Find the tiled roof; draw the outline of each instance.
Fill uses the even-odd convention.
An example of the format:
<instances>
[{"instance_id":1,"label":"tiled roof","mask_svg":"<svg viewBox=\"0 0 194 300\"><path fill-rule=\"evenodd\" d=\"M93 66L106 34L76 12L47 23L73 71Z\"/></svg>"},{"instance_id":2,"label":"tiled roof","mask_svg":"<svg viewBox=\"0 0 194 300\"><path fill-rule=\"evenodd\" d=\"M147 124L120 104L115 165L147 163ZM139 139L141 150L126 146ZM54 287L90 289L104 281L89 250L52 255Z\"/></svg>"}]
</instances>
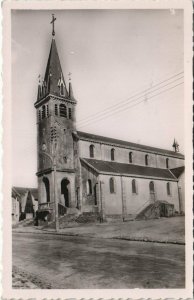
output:
<instances>
[{"instance_id":1,"label":"tiled roof","mask_svg":"<svg viewBox=\"0 0 194 300\"><path fill-rule=\"evenodd\" d=\"M176 168L170 169L173 174L174 174L176 178L180 178L178 177L183 173L185 168L183 167L185 166L180 166L182 167L178 167Z\"/></svg>"},{"instance_id":2,"label":"tiled roof","mask_svg":"<svg viewBox=\"0 0 194 300\"><path fill-rule=\"evenodd\" d=\"M128 147L126 148L133 149L148 152L152 152L157 153L168 156L171 156L184 159L184 155L180 153L176 153L173 151L148 146L130 142L116 139L102 136L92 134L79 131L77 131L78 137L82 140L88 140L96 142L102 142L107 144L111 144L121 146Z\"/></svg>"},{"instance_id":3,"label":"tiled roof","mask_svg":"<svg viewBox=\"0 0 194 300\"><path fill-rule=\"evenodd\" d=\"M118 175L128 175L140 177L157 178L172 180L177 180L175 176L167 169L162 169L144 166L142 166L131 164L127 164L115 162L97 160L93 159L82 158L81 161L85 162L88 166L95 170L96 172L106 174L106 173Z\"/></svg>"}]
</instances>

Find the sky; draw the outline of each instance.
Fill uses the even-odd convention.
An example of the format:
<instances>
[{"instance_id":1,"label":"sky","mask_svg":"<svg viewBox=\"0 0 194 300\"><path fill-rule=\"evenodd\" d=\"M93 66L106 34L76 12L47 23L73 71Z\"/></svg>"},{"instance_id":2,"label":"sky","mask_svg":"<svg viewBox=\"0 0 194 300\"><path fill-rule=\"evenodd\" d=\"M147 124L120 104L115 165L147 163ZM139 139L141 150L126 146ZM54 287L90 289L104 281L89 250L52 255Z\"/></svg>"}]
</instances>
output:
<instances>
[{"instance_id":1,"label":"sky","mask_svg":"<svg viewBox=\"0 0 194 300\"><path fill-rule=\"evenodd\" d=\"M51 16L54 12L57 19L55 23L56 43L66 83L68 86L68 72L72 73L71 77L75 97L77 101L77 109L76 114L78 130L152 146L172 150L173 139L176 138L180 146L180 151L184 154L184 122L183 118L184 104L183 65L183 12L179 10L139 10L60 10L56 11L42 10L12 10L11 54L12 80L11 84L12 96L12 184L16 186L37 187L37 179L35 174L37 169L37 141L36 112L34 105L37 97L38 75L44 76L52 38Z\"/></svg>"}]
</instances>

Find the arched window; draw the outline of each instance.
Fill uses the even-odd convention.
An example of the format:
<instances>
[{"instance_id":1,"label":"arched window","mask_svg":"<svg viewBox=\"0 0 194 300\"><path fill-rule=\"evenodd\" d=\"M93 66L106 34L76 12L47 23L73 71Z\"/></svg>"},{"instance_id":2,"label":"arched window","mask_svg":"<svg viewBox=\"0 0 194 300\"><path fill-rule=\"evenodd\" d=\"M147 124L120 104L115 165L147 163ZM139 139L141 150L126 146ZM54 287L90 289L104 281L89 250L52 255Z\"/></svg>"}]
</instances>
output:
<instances>
[{"instance_id":1,"label":"arched window","mask_svg":"<svg viewBox=\"0 0 194 300\"><path fill-rule=\"evenodd\" d=\"M72 112L71 108L68 109L69 119L72 119Z\"/></svg>"},{"instance_id":2,"label":"arched window","mask_svg":"<svg viewBox=\"0 0 194 300\"><path fill-rule=\"evenodd\" d=\"M42 107L42 118L43 120L46 116L46 108L44 104Z\"/></svg>"},{"instance_id":3,"label":"arched window","mask_svg":"<svg viewBox=\"0 0 194 300\"><path fill-rule=\"evenodd\" d=\"M50 186L48 178L44 177L43 176L43 181L45 189L46 202L50 202Z\"/></svg>"},{"instance_id":4,"label":"arched window","mask_svg":"<svg viewBox=\"0 0 194 300\"><path fill-rule=\"evenodd\" d=\"M90 158L94 158L94 145L90 145L89 150Z\"/></svg>"},{"instance_id":5,"label":"arched window","mask_svg":"<svg viewBox=\"0 0 194 300\"><path fill-rule=\"evenodd\" d=\"M133 179L132 182L132 192L133 194L137 194L137 184L135 179Z\"/></svg>"},{"instance_id":6,"label":"arched window","mask_svg":"<svg viewBox=\"0 0 194 300\"><path fill-rule=\"evenodd\" d=\"M65 105L64 104L60 104L59 108L60 112L60 116L65 117L67 117L67 109Z\"/></svg>"},{"instance_id":7,"label":"arched window","mask_svg":"<svg viewBox=\"0 0 194 300\"><path fill-rule=\"evenodd\" d=\"M129 163L132 163L133 161L133 153L131 152L129 152Z\"/></svg>"},{"instance_id":8,"label":"arched window","mask_svg":"<svg viewBox=\"0 0 194 300\"><path fill-rule=\"evenodd\" d=\"M59 105L55 104L55 115L58 116L58 106Z\"/></svg>"},{"instance_id":9,"label":"arched window","mask_svg":"<svg viewBox=\"0 0 194 300\"><path fill-rule=\"evenodd\" d=\"M169 158L166 158L166 168L169 168Z\"/></svg>"},{"instance_id":10,"label":"arched window","mask_svg":"<svg viewBox=\"0 0 194 300\"><path fill-rule=\"evenodd\" d=\"M71 189L70 182L68 179L69 178L63 178L61 182L61 192L62 198L61 196L62 204L65 205L67 207L69 207L71 198L71 191L70 193Z\"/></svg>"},{"instance_id":11,"label":"arched window","mask_svg":"<svg viewBox=\"0 0 194 300\"><path fill-rule=\"evenodd\" d=\"M92 193L92 184L91 179L88 179L86 185L87 195L91 195Z\"/></svg>"},{"instance_id":12,"label":"arched window","mask_svg":"<svg viewBox=\"0 0 194 300\"><path fill-rule=\"evenodd\" d=\"M147 153L145 156L145 165L147 166L149 163L149 155Z\"/></svg>"},{"instance_id":13,"label":"arched window","mask_svg":"<svg viewBox=\"0 0 194 300\"><path fill-rule=\"evenodd\" d=\"M167 195L171 195L171 189L170 182L167 182L166 186L167 190Z\"/></svg>"},{"instance_id":14,"label":"arched window","mask_svg":"<svg viewBox=\"0 0 194 300\"><path fill-rule=\"evenodd\" d=\"M111 150L111 160L114 161L115 159L115 149L113 147Z\"/></svg>"},{"instance_id":15,"label":"arched window","mask_svg":"<svg viewBox=\"0 0 194 300\"><path fill-rule=\"evenodd\" d=\"M150 193L155 193L155 191L154 182L152 180L149 184Z\"/></svg>"},{"instance_id":16,"label":"arched window","mask_svg":"<svg viewBox=\"0 0 194 300\"><path fill-rule=\"evenodd\" d=\"M115 193L115 181L113 177L111 177L109 181L110 194L111 193Z\"/></svg>"},{"instance_id":17,"label":"arched window","mask_svg":"<svg viewBox=\"0 0 194 300\"><path fill-rule=\"evenodd\" d=\"M64 95L64 87L63 83L61 83L60 88L60 94L63 95Z\"/></svg>"}]
</instances>

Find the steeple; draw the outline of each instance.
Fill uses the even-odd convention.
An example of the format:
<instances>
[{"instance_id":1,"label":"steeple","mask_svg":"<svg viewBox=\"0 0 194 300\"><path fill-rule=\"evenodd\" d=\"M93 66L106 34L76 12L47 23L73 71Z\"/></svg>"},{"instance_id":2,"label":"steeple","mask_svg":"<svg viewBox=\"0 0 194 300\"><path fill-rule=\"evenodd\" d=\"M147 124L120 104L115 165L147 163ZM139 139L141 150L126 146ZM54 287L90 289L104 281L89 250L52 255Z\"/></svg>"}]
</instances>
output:
<instances>
[{"instance_id":1,"label":"steeple","mask_svg":"<svg viewBox=\"0 0 194 300\"><path fill-rule=\"evenodd\" d=\"M38 97L37 101L49 94L65 98L68 98L68 94L61 66L57 49L55 39L54 22L56 19L53 14L52 17L52 22L51 20L52 26L52 39L50 51L48 59L47 65L43 82L42 87L41 86L42 92L40 97L40 93L38 93Z\"/></svg>"},{"instance_id":2,"label":"steeple","mask_svg":"<svg viewBox=\"0 0 194 300\"><path fill-rule=\"evenodd\" d=\"M47 88L47 92L49 93L57 96L68 97L68 93L66 87L64 78L60 62L56 45L55 39L53 37L51 44L50 52L47 64L44 80L45 83Z\"/></svg>"}]
</instances>

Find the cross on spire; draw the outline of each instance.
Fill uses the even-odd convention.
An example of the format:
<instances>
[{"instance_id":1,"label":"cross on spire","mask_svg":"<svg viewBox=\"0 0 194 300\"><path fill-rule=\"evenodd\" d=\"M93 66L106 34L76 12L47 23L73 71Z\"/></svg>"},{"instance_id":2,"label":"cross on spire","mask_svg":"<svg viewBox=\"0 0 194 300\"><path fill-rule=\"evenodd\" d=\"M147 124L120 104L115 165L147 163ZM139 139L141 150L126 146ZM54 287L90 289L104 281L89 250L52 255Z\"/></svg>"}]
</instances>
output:
<instances>
[{"instance_id":1,"label":"cross on spire","mask_svg":"<svg viewBox=\"0 0 194 300\"><path fill-rule=\"evenodd\" d=\"M56 20L55 16L54 15L53 13L52 16L52 21L49 23L52 24L52 36L55 36L54 23Z\"/></svg>"}]
</instances>

